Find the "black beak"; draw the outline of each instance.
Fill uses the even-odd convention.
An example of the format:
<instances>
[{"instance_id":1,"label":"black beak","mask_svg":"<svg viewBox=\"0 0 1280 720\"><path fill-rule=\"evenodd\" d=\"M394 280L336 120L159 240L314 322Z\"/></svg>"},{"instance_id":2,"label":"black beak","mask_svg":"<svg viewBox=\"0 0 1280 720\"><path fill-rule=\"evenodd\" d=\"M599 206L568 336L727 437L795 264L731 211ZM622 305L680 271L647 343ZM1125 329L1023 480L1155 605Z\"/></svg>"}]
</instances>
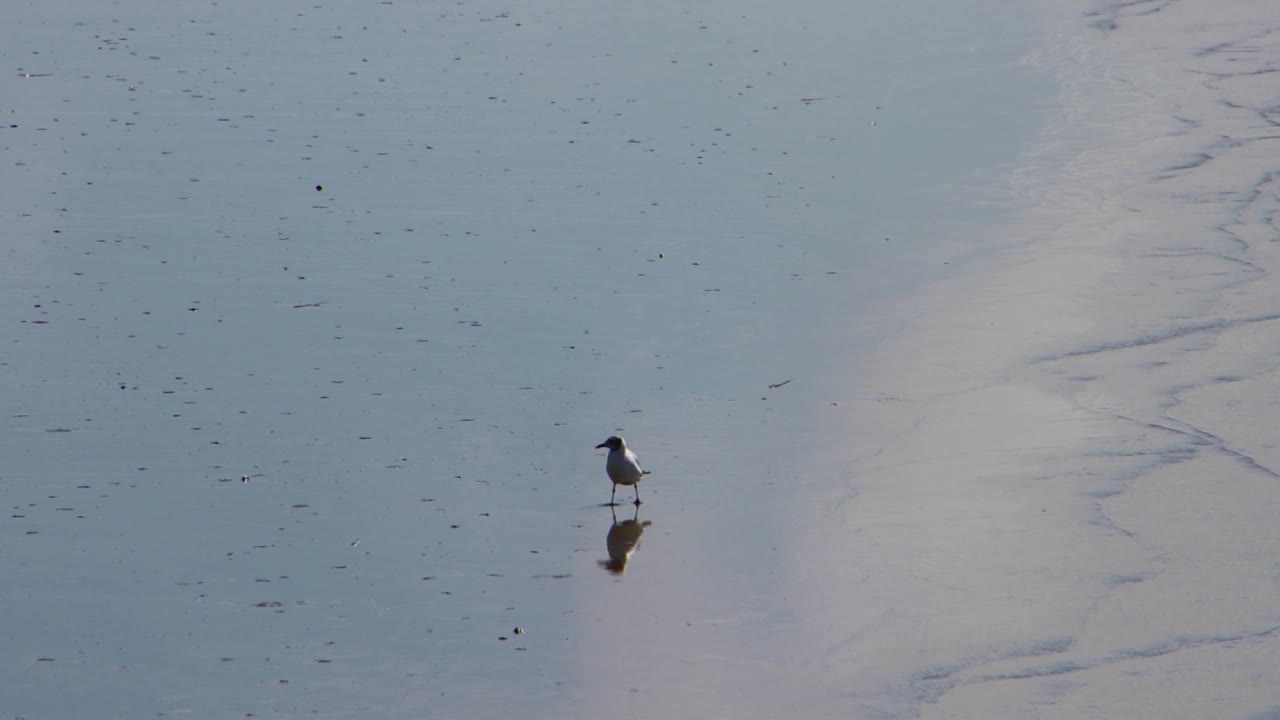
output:
<instances>
[{"instance_id":1,"label":"black beak","mask_svg":"<svg viewBox=\"0 0 1280 720\"><path fill-rule=\"evenodd\" d=\"M596 449L604 448L608 447L607 441L605 442L600 444L596 446L595 445Z\"/></svg>"}]
</instances>

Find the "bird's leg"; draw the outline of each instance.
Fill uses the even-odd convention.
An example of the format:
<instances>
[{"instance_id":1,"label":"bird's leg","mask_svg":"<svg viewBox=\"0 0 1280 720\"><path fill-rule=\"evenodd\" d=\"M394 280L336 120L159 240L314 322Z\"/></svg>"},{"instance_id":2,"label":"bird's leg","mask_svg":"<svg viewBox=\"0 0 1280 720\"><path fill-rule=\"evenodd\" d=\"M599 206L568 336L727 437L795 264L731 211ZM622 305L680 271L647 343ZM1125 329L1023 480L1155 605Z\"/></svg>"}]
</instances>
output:
<instances>
[{"instance_id":1,"label":"bird's leg","mask_svg":"<svg viewBox=\"0 0 1280 720\"><path fill-rule=\"evenodd\" d=\"M613 483L613 488L611 494L611 498L610 505L615 507L616 503L615 500L617 483Z\"/></svg>"},{"instance_id":2,"label":"bird's leg","mask_svg":"<svg viewBox=\"0 0 1280 720\"><path fill-rule=\"evenodd\" d=\"M642 502L638 495L638 483L632 487L634 487L636 496L634 501L634 505L638 507Z\"/></svg>"}]
</instances>

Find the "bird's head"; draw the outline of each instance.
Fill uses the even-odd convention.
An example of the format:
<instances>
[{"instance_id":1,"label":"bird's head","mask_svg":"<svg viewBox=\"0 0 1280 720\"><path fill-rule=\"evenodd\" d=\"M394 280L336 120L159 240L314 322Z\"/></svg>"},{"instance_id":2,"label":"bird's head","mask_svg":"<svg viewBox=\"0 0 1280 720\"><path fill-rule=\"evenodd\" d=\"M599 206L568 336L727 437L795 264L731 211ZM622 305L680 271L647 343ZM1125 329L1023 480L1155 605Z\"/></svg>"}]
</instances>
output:
<instances>
[{"instance_id":1,"label":"bird's head","mask_svg":"<svg viewBox=\"0 0 1280 720\"><path fill-rule=\"evenodd\" d=\"M625 442L621 436L611 436L600 444L596 446L597 449L602 448L607 448L611 450L620 450L626 447Z\"/></svg>"}]
</instances>

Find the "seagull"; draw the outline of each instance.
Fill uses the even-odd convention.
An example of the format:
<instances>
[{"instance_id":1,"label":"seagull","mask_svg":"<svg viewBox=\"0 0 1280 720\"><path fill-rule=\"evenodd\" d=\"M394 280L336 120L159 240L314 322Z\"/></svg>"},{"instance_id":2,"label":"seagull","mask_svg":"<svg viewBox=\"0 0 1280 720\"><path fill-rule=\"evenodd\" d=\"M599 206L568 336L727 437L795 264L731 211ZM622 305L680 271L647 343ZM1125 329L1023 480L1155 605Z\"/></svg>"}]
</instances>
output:
<instances>
[{"instance_id":1,"label":"seagull","mask_svg":"<svg viewBox=\"0 0 1280 720\"><path fill-rule=\"evenodd\" d=\"M615 505L616 488L618 484L635 486L636 496L634 503L637 507L641 502L638 496L638 488L637 484L647 472L641 469L636 455L628 449L625 440L620 436L611 436L595 448L609 448L606 463L606 471L610 479L614 483L610 505Z\"/></svg>"}]
</instances>

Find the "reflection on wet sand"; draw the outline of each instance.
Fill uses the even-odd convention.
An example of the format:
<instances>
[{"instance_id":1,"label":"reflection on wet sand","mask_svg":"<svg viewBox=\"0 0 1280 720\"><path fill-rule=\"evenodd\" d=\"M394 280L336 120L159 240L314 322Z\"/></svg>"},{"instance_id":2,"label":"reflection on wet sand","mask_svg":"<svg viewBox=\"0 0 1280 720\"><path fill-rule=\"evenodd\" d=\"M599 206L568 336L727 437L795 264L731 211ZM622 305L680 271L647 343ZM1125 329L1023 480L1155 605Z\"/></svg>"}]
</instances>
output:
<instances>
[{"instance_id":1,"label":"reflection on wet sand","mask_svg":"<svg viewBox=\"0 0 1280 720\"><path fill-rule=\"evenodd\" d=\"M601 567L616 575L622 574L630 557L637 549L644 530L653 524L649 521L640 522L638 518L639 507L637 505L632 519L619 522L616 516L616 511L611 507L613 522L607 534L606 541L608 559L598 561Z\"/></svg>"}]
</instances>

